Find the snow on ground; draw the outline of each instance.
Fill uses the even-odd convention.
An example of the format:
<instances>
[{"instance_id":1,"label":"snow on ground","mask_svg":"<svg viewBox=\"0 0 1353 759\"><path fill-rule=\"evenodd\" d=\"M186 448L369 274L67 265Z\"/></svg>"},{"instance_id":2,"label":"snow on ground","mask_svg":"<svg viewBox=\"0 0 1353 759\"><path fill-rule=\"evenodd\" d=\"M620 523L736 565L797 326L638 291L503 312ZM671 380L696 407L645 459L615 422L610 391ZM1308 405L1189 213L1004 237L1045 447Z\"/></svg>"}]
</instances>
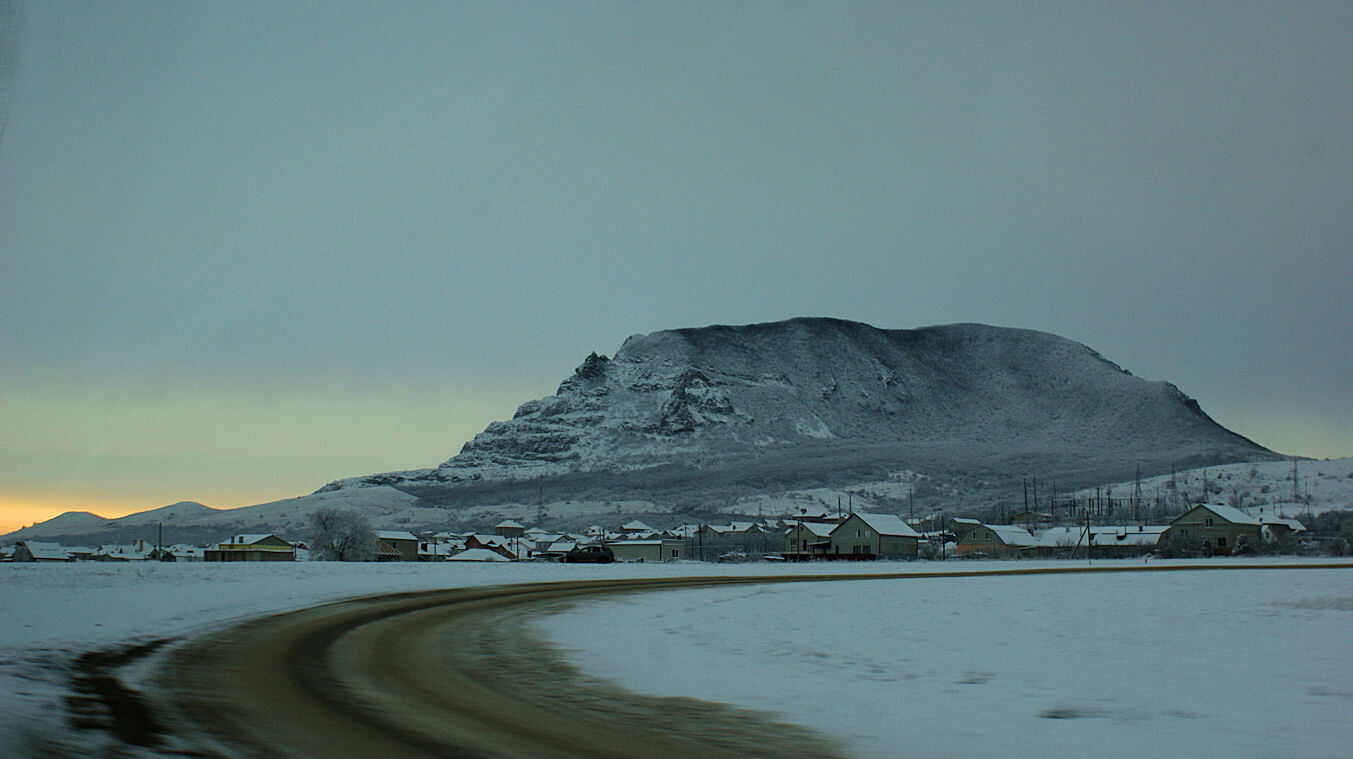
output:
<instances>
[{"instance_id":1,"label":"snow on ground","mask_svg":"<svg viewBox=\"0 0 1353 759\"><path fill-rule=\"evenodd\" d=\"M15 755L11 746L56 734L64 742L80 738L69 736L63 702L68 692L74 659L83 652L131 643L196 635L235 621L350 597L440 588L604 578L779 573L787 568L773 565L657 564L575 565L526 563L345 563L316 562L235 563L83 562L54 564L0 563L0 755ZM879 564L877 572L897 568ZM845 565L834 571L859 570Z\"/></svg>"},{"instance_id":2,"label":"snow on ground","mask_svg":"<svg viewBox=\"0 0 1353 759\"><path fill-rule=\"evenodd\" d=\"M927 756L1176 755L1220 756L1337 756L1353 743L1353 652L1348 631L1353 620L1353 569L928 579L737 588L629 596L584 605L534 621L583 668L638 691L740 703L844 738L863 756L897 756L901 745ZM1038 566L1034 563L969 562L784 565L651 564L598 566L545 564L148 563L0 564L0 753L42 733L79 746L63 707L75 656L92 649L199 634L238 620L355 596L437 588L591 578L972 570Z\"/></svg>"},{"instance_id":3,"label":"snow on ground","mask_svg":"<svg viewBox=\"0 0 1353 759\"><path fill-rule=\"evenodd\" d=\"M840 738L852 753L866 757L1188 756L1193 757L1347 756L1353 737L1353 574L1351 569L1322 569L942 578L676 591L591 601L534 623L578 668L636 691L724 702L772 713Z\"/></svg>"},{"instance_id":4,"label":"snow on ground","mask_svg":"<svg viewBox=\"0 0 1353 759\"><path fill-rule=\"evenodd\" d=\"M1172 475L1177 492L1195 497L1202 496L1205 481L1211 502L1242 505L1251 514L1278 514L1297 518L1307 513L1317 514L1334 509L1353 509L1353 458L1299 460L1296 465L1296 493L1293 484L1293 461L1239 463L1180 471ZM1147 501L1170 498L1172 474L1141 479L1140 484L1143 496ZM1125 481L1097 489L1118 498L1129 498L1134 489L1135 481ZM1096 495L1096 488L1087 488L1070 494L1080 501Z\"/></svg>"}]
</instances>

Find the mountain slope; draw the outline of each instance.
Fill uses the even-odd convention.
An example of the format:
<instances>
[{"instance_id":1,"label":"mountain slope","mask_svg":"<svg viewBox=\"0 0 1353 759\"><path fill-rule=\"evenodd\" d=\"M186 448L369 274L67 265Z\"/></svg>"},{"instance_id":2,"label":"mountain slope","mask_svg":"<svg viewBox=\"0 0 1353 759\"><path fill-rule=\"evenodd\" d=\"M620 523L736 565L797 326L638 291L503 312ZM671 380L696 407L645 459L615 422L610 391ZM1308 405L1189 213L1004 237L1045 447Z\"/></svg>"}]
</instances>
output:
<instances>
[{"instance_id":1,"label":"mountain slope","mask_svg":"<svg viewBox=\"0 0 1353 759\"><path fill-rule=\"evenodd\" d=\"M1083 463L1093 469L1140 461L1147 467L1262 459L1273 453L1219 425L1173 385L1136 378L1083 345L1046 333L965 323L912 330L881 330L867 325L831 319L796 319L778 323L671 330L628 338L613 359L593 354L549 397L523 404L510 421L493 423L437 469L385 474L331 483L325 490L380 484L415 488L593 472L629 472L667 467L713 470L802 456L807 480L823 470L808 460L824 456L845 462L871 450L879 457L909 459L924 451L954 455L950 468L982 469L1000 459L1023 458Z\"/></svg>"},{"instance_id":2,"label":"mountain slope","mask_svg":"<svg viewBox=\"0 0 1353 759\"><path fill-rule=\"evenodd\" d=\"M232 532L277 530L300 536L312 511L325 505L359 509L381 527L481 527L504 516L531 520L542 502L556 527L602 523L615 514L653 515L653 522L669 523L716 513L788 513L810 493L820 503L865 497L873 510L984 514L995 505L1019 503L1023 478L1032 476L1063 491L1110 482L1201 466L1278 459L1278 455L1220 426L1172 384L1136 378L1084 345L1048 333L969 324L892 331L840 320L807 318L764 324L669 330L628 338L613 358L590 355L552 396L524 403L510 420L493 423L436 469L383 473L333 482L307 496L238 509L215 510L190 502L116 520L69 514L4 539L98 533L100 543L147 536L158 523L184 540L219 540Z\"/></svg>"}]
</instances>

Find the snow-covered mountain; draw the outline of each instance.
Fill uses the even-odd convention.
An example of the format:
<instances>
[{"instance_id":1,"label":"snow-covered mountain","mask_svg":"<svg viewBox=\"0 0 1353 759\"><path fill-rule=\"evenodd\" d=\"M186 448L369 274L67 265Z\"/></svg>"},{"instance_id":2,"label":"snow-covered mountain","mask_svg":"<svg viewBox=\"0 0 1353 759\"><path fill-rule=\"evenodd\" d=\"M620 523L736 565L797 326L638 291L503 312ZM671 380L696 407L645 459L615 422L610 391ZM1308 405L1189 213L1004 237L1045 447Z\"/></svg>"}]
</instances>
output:
<instances>
[{"instance_id":1,"label":"snow-covered mountain","mask_svg":"<svg viewBox=\"0 0 1353 759\"><path fill-rule=\"evenodd\" d=\"M276 530L299 536L314 509L334 505L362 510L379 527L404 529L482 526L506 517L530 520L542 505L556 526L602 523L624 513L671 523L710 514L790 514L805 503L855 503L876 510L981 514L996 504L1020 501L1024 476L1056 481L1063 491L1207 466L1279 459L1279 455L1218 425L1174 385L1138 379L1084 345L1048 333L970 324L892 331L840 320L806 318L765 324L670 330L628 338L612 358L593 354L551 396L522 404L512 419L493 423L437 468L378 474L332 482L311 495L238 509L214 510L191 502L111 521L89 514L69 514L4 537L12 540L91 533L87 542L112 542L161 523L182 541L217 540L232 532Z\"/></svg>"},{"instance_id":2,"label":"snow-covered mountain","mask_svg":"<svg viewBox=\"0 0 1353 759\"><path fill-rule=\"evenodd\" d=\"M375 485L425 488L591 472L632 472L677 466L697 470L718 470L800 458L805 482L868 452L914 469L911 459L945 459L946 469L988 469L1002 459L1046 459L1054 468L1080 461L1097 468L1142 464L1147 470L1269 458L1272 452L1218 425L1172 384L1138 379L1085 346L1047 333L970 324L887 331L848 321L805 318L766 324L671 330L628 338L613 358L591 354L552 396L522 404L512 420L493 423L437 469L380 474L330 483L323 491Z\"/></svg>"}]
</instances>

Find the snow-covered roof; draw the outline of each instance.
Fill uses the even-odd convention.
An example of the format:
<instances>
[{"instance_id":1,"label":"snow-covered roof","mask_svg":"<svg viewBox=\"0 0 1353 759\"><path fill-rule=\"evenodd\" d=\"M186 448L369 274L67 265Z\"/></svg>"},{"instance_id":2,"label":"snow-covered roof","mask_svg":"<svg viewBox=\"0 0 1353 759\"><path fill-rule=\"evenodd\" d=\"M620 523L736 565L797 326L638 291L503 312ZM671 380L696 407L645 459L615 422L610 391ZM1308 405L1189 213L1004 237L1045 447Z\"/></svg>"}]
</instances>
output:
<instances>
[{"instance_id":1,"label":"snow-covered roof","mask_svg":"<svg viewBox=\"0 0 1353 759\"><path fill-rule=\"evenodd\" d=\"M808 531L815 536L825 538L830 536L830 534L838 525L829 523L809 522L802 522L797 526Z\"/></svg>"},{"instance_id":2,"label":"snow-covered roof","mask_svg":"<svg viewBox=\"0 0 1353 759\"><path fill-rule=\"evenodd\" d=\"M497 528L526 529L523 525L511 519L505 519L494 526Z\"/></svg>"},{"instance_id":3,"label":"snow-covered roof","mask_svg":"<svg viewBox=\"0 0 1353 759\"><path fill-rule=\"evenodd\" d=\"M626 540L620 540L606 541L606 545L638 546L649 545L661 545L663 541L660 539L628 539Z\"/></svg>"},{"instance_id":4,"label":"snow-covered roof","mask_svg":"<svg viewBox=\"0 0 1353 759\"><path fill-rule=\"evenodd\" d=\"M872 529L880 535L890 536L919 537L919 534L899 517L895 515L859 512L853 514L862 520Z\"/></svg>"},{"instance_id":5,"label":"snow-covered roof","mask_svg":"<svg viewBox=\"0 0 1353 759\"><path fill-rule=\"evenodd\" d=\"M736 522L731 522L727 525L706 525L710 530L718 534L735 533L745 533L758 529L755 523L751 522Z\"/></svg>"},{"instance_id":6,"label":"snow-covered roof","mask_svg":"<svg viewBox=\"0 0 1353 759\"><path fill-rule=\"evenodd\" d=\"M1291 518L1269 517L1261 517L1262 524L1268 526L1283 526L1294 532L1299 532L1307 530L1303 524L1296 519Z\"/></svg>"},{"instance_id":7,"label":"snow-covered roof","mask_svg":"<svg viewBox=\"0 0 1353 759\"><path fill-rule=\"evenodd\" d=\"M259 533L257 534L242 534L234 536L226 543L234 544L253 544L268 538L277 537L270 533Z\"/></svg>"},{"instance_id":8,"label":"snow-covered roof","mask_svg":"<svg viewBox=\"0 0 1353 759\"><path fill-rule=\"evenodd\" d=\"M34 559L47 560L64 560L68 559L70 555L67 548L59 544L55 543L31 541L26 541L22 544L27 547L29 553Z\"/></svg>"},{"instance_id":9,"label":"snow-covered roof","mask_svg":"<svg viewBox=\"0 0 1353 759\"><path fill-rule=\"evenodd\" d=\"M1234 524L1243 524L1256 526L1260 526L1259 520L1234 507L1220 504L1212 504L1199 504L1199 507L1209 510L1217 516Z\"/></svg>"},{"instance_id":10,"label":"snow-covered roof","mask_svg":"<svg viewBox=\"0 0 1353 759\"><path fill-rule=\"evenodd\" d=\"M453 555L457 552L458 547L448 542L434 542L430 543L421 543L418 552L420 555L433 556L449 556Z\"/></svg>"},{"instance_id":11,"label":"snow-covered roof","mask_svg":"<svg viewBox=\"0 0 1353 759\"><path fill-rule=\"evenodd\" d=\"M481 548L476 548L464 551L448 558L448 561L469 561L492 562L505 562L511 560L494 551Z\"/></svg>"},{"instance_id":12,"label":"snow-covered roof","mask_svg":"<svg viewBox=\"0 0 1353 759\"><path fill-rule=\"evenodd\" d=\"M1091 527L1092 545L1097 546L1126 545L1155 545L1167 527L1162 525L1114 526L1095 525ZM1051 527L1037 537L1037 545L1042 548L1070 547L1084 544L1085 525Z\"/></svg>"},{"instance_id":13,"label":"snow-covered roof","mask_svg":"<svg viewBox=\"0 0 1353 759\"><path fill-rule=\"evenodd\" d=\"M1003 543L1009 546L1024 547L1031 547L1037 545L1037 541L1033 537L1026 529L1010 525L983 525L996 533Z\"/></svg>"},{"instance_id":14,"label":"snow-covered roof","mask_svg":"<svg viewBox=\"0 0 1353 759\"><path fill-rule=\"evenodd\" d=\"M576 541L570 540L560 540L550 544L546 550L548 553L562 553L570 551L578 545Z\"/></svg>"},{"instance_id":15,"label":"snow-covered roof","mask_svg":"<svg viewBox=\"0 0 1353 759\"><path fill-rule=\"evenodd\" d=\"M1143 526L1136 526L1101 528L1097 528L1092 531L1092 545L1103 547L1128 545L1145 546L1153 546L1157 544L1161 536L1168 527L1155 525Z\"/></svg>"},{"instance_id":16,"label":"snow-covered roof","mask_svg":"<svg viewBox=\"0 0 1353 759\"><path fill-rule=\"evenodd\" d=\"M1082 541L1085 529L1083 526L1070 527L1064 526L1051 528L1043 532L1038 538L1038 546L1045 548L1067 547L1074 546Z\"/></svg>"},{"instance_id":17,"label":"snow-covered roof","mask_svg":"<svg viewBox=\"0 0 1353 759\"><path fill-rule=\"evenodd\" d=\"M376 532L378 539L385 540L418 540L418 538L410 532L406 531L378 530Z\"/></svg>"},{"instance_id":18,"label":"snow-covered roof","mask_svg":"<svg viewBox=\"0 0 1353 759\"><path fill-rule=\"evenodd\" d=\"M646 524L639 520L635 520L622 525L620 529L627 532L651 532L655 531L654 528Z\"/></svg>"}]
</instances>

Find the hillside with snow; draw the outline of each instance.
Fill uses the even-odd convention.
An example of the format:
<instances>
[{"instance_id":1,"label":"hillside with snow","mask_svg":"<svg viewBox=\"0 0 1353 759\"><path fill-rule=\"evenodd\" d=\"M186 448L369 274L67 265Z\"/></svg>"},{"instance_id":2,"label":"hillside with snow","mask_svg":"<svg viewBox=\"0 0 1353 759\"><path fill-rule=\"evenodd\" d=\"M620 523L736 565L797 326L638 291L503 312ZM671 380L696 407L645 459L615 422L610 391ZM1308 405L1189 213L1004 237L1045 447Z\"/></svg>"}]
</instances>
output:
<instances>
[{"instance_id":1,"label":"hillside with snow","mask_svg":"<svg viewBox=\"0 0 1353 759\"><path fill-rule=\"evenodd\" d=\"M628 338L613 358L591 354L552 396L523 404L511 420L493 423L437 469L376 475L335 482L328 489L380 484L402 486L528 479L579 472L624 472L676 465L702 470L720 469L732 461L772 459L787 453L813 468L813 456L837 456L870 448L883 458L893 453L971 451L963 458L1030 457L1097 459L1110 466L1118 458L1146 461L1151 468L1261 459L1271 452L1219 426L1172 384L1140 380L1083 345L1047 333L969 324L892 331L834 319L797 319L776 323L662 331Z\"/></svg>"},{"instance_id":2,"label":"hillside with snow","mask_svg":"<svg viewBox=\"0 0 1353 759\"><path fill-rule=\"evenodd\" d=\"M177 506L162 514L110 520L62 515L70 530L45 524L19 532L37 538L86 532L104 535L150 523L244 531L299 529L317 507L338 504L357 508L387 528L460 526L498 517L531 518L541 504L560 526L599 521L614 514L667 515L669 522L712 513L792 513L796 502L859 498L872 508L971 511L1016 498L1025 476L1058 481L1065 492L1142 475L1150 477L1193 468L1278 460L1282 457L1216 423L1175 385L1136 377L1083 344L1042 332L965 323L894 331L835 319L803 318L774 323L667 330L628 338L613 357L592 354L548 397L525 402L511 419L493 423L437 468L375 474L332 482L310 496L226 511Z\"/></svg>"},{"instance_id":3,"label":"hillside with snow","mask_svg":"<svg viewBox=\"0 0 1353 759\"><path fill-rule=\"evenodd\" d=\"M538 486L556 500L641 500L676 510L720 509L747 497L823 486L840 488L887 479L902 470L924 472L934 494L975 503L1023 475L1058 477L1072 487L1126 478L1139 466L1151 474L1203 465L1275 459L1278 455L1216 423L1173 384L1139 379L1084 345L1048 333L969 324L892 331L834 319L797 319L776 323L662 331L628 338L613 358L592 354L551 396L522 404L512 419L492 424L436 469L377 474L330 483L321 492L387 485L455 510L488 503L534 503Z\"/></svg>"}]
</instances>

